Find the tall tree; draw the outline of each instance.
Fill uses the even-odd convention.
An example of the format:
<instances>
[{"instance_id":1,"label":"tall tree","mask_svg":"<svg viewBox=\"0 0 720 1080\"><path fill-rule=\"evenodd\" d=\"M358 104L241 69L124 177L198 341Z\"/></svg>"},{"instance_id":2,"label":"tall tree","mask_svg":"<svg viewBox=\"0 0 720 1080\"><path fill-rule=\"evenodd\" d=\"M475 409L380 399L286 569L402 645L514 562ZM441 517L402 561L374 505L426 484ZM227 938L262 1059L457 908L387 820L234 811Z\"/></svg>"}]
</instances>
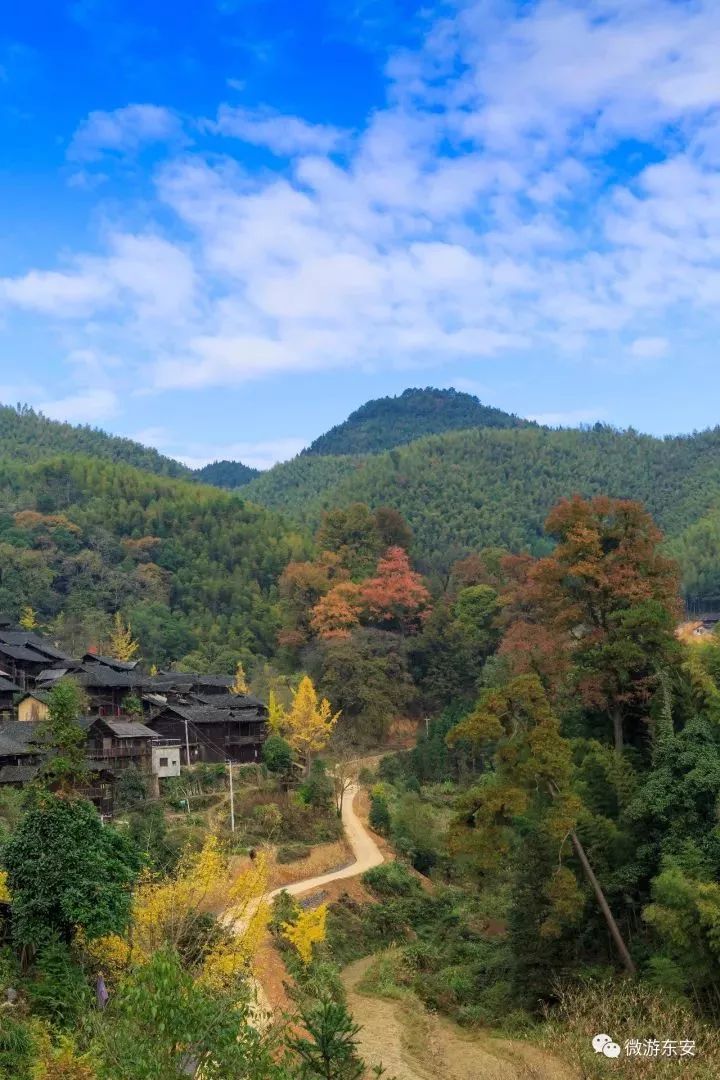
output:
<instances>
[{"instance_id":1,"label":"tall tree","mask_svg":"<svg viewBox=\"0 0 720 1080\"><path fill-rule=\"evenodd\" d=\"M120 612L116 611L114 618L113 627L109 644L111 656L118 660L128 662L134 659L139 650L139 643L133 639L130 624L125 622Z\"/></svg>"},{"instance_id":2,"label":"tall tree","mask_svg":"<svg viewBox=\"0 0 720 1080\"><path fill-rule=\"evenodd\" d=\"M505 561L511 582L502 599L509 622L501 648L517 672L536 672L556 699L579 700L584 708L607 718L616 752L620 753L627 740L640 747L646 737L651 698L660 688L663 672L677 662L678 648L674 635L679 593L676 564L659 553L662 535L639 503L599 496L587 501L577 496L560 502L547 518L546 530L558 543L552 554L542 559L515 558Z\"/></svg>"},{"instance_id":3,"label":"tall tree","mask_svg":"<svg viewBox=\"0 0 720 1080\"><path fill-rule=\"evenodd\" d=\"M370 620L385 629L396 629L406 633L413 633L418 629L423 615L429 611L430 595L419 574L412 570L406 550L393 546L387 550L378 562L375 575L362 583L362 595Z\"/></svg>"},{"instance_id":4,"label":"tall tree","mask_svg":"<svg viewBox=\"0 0 720 1080\"><path fill-rule=\"evenodd\" d=\"M566 839L570 839L576 857L599 906L626 970L634 974L634 963L575 828L582 805L572 786L573 763L570 743L561 735L560 725L539 679L531 674L515 678L503 688L486 691L480 698L476 709L447 735L450 746L463 739L487 751L492 748L493 771L463 798L455 833L461 848L467 844L467 829L473 829L472 844L481 865L489 868L510 851L515 841L513 818L526 814L541 834L557 844L558 862L551 879L539 885L549 903L549 912L540 931L549 936L559 933L563 923L577 917L584 901L571 872L560 862Z\"/></svg>"},{"instance_id":5,"label":"tall tree","mask_svg":"<svg viewBox=\"0 0 720 1080\"><path fill-rule=\"evenodd\" d=\"M43 784L66 791L88 782L90 773L85 754L86 732L78 721L86 705L85 696L80 686L71 678L63 678L57 682L48 695L48 718L41 724L38 734L38 742L48 749L50 755L40 774Z\"/></svg>"},{"instance_id":6,"label":"tall tree","mask_svg":"<svg viewBox=\"0 0 720 1080\"><path fill-rule=\"evenodd\" d=\"M123 931L129 918L131 905L130 889L140 869L139 857L131 841L112 826L103 826L95 807L86 799L43 793L24 817L3 848L3 859L12 900L12 934L21 946L36 947L58 935L69 944L78 929L89 939Z\"/></svg>"},{"instance_id":7,"label":"tall tree","mask_svg":"<svg viewBox=\"0 0 720 1080\"><path fill-rule=\"evenodd\" d=\"M309 773L313 753L323 749L327 745L335 725L339 717L339 713L333 714L329 701L324 698L320 700L312 680L306 675L301 681L295 694L290 708L283 715L280 724L281 730L293 748L304 760L306 773Z\"/></svg>"}]
</instances>

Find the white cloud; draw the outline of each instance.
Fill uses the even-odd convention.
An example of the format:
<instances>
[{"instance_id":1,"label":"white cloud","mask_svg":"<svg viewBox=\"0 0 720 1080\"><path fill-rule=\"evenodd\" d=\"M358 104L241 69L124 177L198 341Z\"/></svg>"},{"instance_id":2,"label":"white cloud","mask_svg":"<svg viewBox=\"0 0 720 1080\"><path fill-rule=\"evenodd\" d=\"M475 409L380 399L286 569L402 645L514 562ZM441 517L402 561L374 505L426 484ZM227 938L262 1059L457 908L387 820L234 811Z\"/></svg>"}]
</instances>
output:
<instances>
[{"instance_id":1,"label":"white cloud","mask_svg":"<svg viewBox=\"0 0 720 1080\"><path fill-rule=\"evenodd\" d=\"M305 439L291 437L282 439L253 442L235 442L227 444L190 446L188 453L178 457L182 462L192 468L198 468L215 461L225 460L238 461L254 468L265 470L278 462L287 460L297 455L309 442Z\"/></svg>"},{"instance_id":2,"label":"white cloud","mask_svg":"<svg viewBox=\"0 0 720 1080\"><path fill-rule=\"evenodd\" d=\"M614 356L623 364L668 353L679 320L717 327L720 296L720 72L713 47L720 32L720 6L707 0L682 5L670 0L542 0L521 6L504 0L467 0L453 15L437 20L420 48L390 60L388 100L351 134L264 108L221 108L210 130L226 136L227 155L175 152L180 120L159 106L138 106L92 115L76 135L73 152L81 157L134 151L149 141L169 141L169 158L154 174L157 203L149 210L156 223L136 232L117 227L102 235L103 253L70 256L61 267L0 279L0 305L63 321L64 344L121 358L133 373L137 390L232 385L265 376L355 367L363 370L527 356L547 365L549 355ZM237 140L267 147L285 160L252 171ZM599 414L577 409L556 422L583 422Z\"/></svg>"},{"instance_id":3,"label":"white cloud","mask_svg":"<svg viewBox=\"0 0 720 1080\"><path fill-rule=\"evenodd\" d=\"M631 342L629 350L633 356L643 359L659 358L665 356L669 350L669 342L664 337L640 337Z\"/></svg>"},{"instance_id":4,"label":"white cloud","mask_svg":"<svg viewBox=\"0 0 720 1080\"><path fill-rule=\"evenodd\" d=\"M52 419L73 423L87 423L93 425L112 416L117 413L119 406L119 400L116 394L110 390L98 388L88 388L62 398L41 403L38 407L43 414Z\"/></svg>"},{"instance_id":5,"label":"white cloud","mask_svg":"<svg viewBox=\"0 0 720 1080\"><path fill-rule=\"evenodd\" d=\"M335 150L344 138L343 132L331 125L312 124L297 116L281 114L268 109L253 109L223 105L219 110L217 120L213 127L218 133L236 138L251 144L266 147L278 155L289 156L299 153L316 153L325 154Z\"/></svg>"},{"instance_id":6,"label":"white cloud","mask_svg":"<svg viewBox=\"0 0 720 1080\"><path fill-rule=\"evenodd\" d=\"M112 111L92 111L75 133L68 150L68 159L81 162L90 162L100 158L107 153L135 155L144 145L180 140L182 133L182 125L179 118L172 110L152 104L132 104Z\"/></svg>"},{"instance_id":7,"label":"white cloud","mask_svg":"<svg viewBox=\"0 0 720 1080\"><path fill-rule=\"evenodd\" d=\"M582 408L572 410L532 414L527 418L535 421L539 424L550 427L574 427L582 424L600 421L608 417L605 408Z\"/></svg>"}]
</instances>

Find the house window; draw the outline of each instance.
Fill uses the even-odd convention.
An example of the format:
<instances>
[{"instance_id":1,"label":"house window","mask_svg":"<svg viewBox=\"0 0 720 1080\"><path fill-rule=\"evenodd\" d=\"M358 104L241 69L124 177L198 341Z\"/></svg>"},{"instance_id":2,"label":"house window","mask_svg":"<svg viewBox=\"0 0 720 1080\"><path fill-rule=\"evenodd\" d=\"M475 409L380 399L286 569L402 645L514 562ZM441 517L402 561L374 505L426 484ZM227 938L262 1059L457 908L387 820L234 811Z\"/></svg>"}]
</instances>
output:
<instances>
[{"instance_id":1,"label":"house window","mask_svg":"<svg viewBox=\"0 0 720 1080\"><path fill-rule=\"evenodd\" d=\"M159 762L161 768L163 767L167 767L168 765L168 758L166 757L160 757Z\"/></svg>"}]
</instances>

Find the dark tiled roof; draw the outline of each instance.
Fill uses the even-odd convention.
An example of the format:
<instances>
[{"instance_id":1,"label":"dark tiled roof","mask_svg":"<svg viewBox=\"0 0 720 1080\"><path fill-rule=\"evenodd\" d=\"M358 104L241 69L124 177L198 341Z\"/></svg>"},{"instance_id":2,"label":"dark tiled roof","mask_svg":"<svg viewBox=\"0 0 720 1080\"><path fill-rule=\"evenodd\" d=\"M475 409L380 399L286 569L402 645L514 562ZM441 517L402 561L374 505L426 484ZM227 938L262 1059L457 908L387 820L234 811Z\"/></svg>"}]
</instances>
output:
<instances>
[{"instance_id":1,"label":"dark tiled roof","mask_svg":"<svg viewBox=\"0 0 720 1080\"><path fill-rule=\"evenodd\" d=\"M15 693L20 691L21 688L9 679L0 676L0 692L11 692Z\"/></svg>"},{"instance_id":2,"label":"dark tiled roof","mask_svg":"<svg viewBox=\"0 0 720 1080\"><path fill-rule=\"evenodd\" d=\"M49 668L39 672L35 679L36 682L54 682L68 674L68 668L58 667L60 668Z\"/></svg>"},{"instance_id":3,"label":"dark tiled roof","mask_svg":"<svg viewBox=\"0 0 720 1080\"><path fill-rule=\"evenodd\" d=\"M0 641L0 655L8 656L15 660L39 663L47 663L47 657L34 649L29 648L23 645L13 645Z\"/></svg>"},{"instance_id":4,"label":"dark tiled roof","mask_svg":"<svg viewBox=\"0 0 720 1080\"><path fill-rule=\"evenodd\" d=\"M38 752L34 740L40 726L40 721L8 721L0 723L0 755L19 755Z\"/></svg>"},{"instance_id":5,"label":"dark tiled roof","mask_svg":"<svg viewBox=\"0 0 720 1080\"><path fill-rule=\"evenodd\" d=\"M123 687L130 689L143 685L143 677L135 672L116 671L99 664L83 665L83 669L74 676L81 685L90 687L109 688Z\"/></svg>"},{"instance_id":6,"label":"dark tiled roof","mask_svg":"<svg viewBox=\"0 0 720 1080\"><path fill-rule=\"evenodd\" d=\"M186 690L196 686L199 690L203 687L211 687L228 688L233 685L234 680L232 676L220 675L202 675L197 673L177 672L161 672L147 678L144 683L148 688L158 690L171 689Z\"/></svg>"},{"instance_id":7,"label":"dark tiled roof","mask_svg":"<svg viewBox=\"0 0 720 1080\"><path fill-rule=\"evenodd\" d=\"M102 721L113 734L119 738L137 738L142 737L155 738L157 734L144 724L139 722L113 719L109 719L102 717Z\"/></svg>"},{"instance_id":8,"label":"dark tiled roof","mask_svg":"<svg viewBox=\"0 0 720 1080\"><path fill-rule=\"evenodd\" d=\"M33 780L42 766L38 764L34 765L7 765L0 767L0 784L19 783L28 783Z\"/></svg>"},{"instance_id":9,"label":"dark tiled roof","mask_svg":"<svg viewBox=\"0 0 720 1080\"><path fill-rule=\"evenodd\" d=\"M149 726L161 719L169 713L173 713L182 719L196 725L211 724L223 724L234 721L241 722L246 722L251 718L246 715L244 710L231 711L227 709L217 709L210 705L181 705L169 704L152 719L147 721ZM254 717L260 721L264 717Z\"/></svg>"},{"instance_id":10,"label":"dark tiled roof","mask_svg":"<svg viewBox=\"0 0 720 1080\"><path fill-rule=\"evenodd\" d=\"M96 663L113 669L117 671L132 671L137 667L138 661L124 661L92 653L86 653L82 658L84 664Z\"/></svg>"},{"instance_id":11,"label":"dark tiled roof","mask_svg":"<svg viewBox=\"0 0 720 1080\"><path fill-rule=\"evenodd\" d=\"M44 690L37 689L24 692L22 692L17 704L29 697L36 699L41 702L46 704L49 699L49 694Z\"/></svg>"},{"instance_id":12,"label":"dark tiled roof","mask_svg":"<svg viewBox=\"0 0 720 1080\"><path fill-rule=\"evenodd\" d=\"M8 631L0 628L0 641L13 645L25 645L30 647L50 658L69 662L72 659L43 637L31 631L17 630Z\"/></svg>"},{"instance_id":13,"label":"dark tiled roof","mask_svg":"<svg viewBox=\"0 0 720 1080\"><path fill-rule=\"evenodd\" d=\"M209 705L217 709L230 710L228 709L238 710L253 709L251 710L265 709L264 703L251 695L221 694L204 695L199 693L195 693L191 695L198 704Z\"/></svg>"}]
</instances>

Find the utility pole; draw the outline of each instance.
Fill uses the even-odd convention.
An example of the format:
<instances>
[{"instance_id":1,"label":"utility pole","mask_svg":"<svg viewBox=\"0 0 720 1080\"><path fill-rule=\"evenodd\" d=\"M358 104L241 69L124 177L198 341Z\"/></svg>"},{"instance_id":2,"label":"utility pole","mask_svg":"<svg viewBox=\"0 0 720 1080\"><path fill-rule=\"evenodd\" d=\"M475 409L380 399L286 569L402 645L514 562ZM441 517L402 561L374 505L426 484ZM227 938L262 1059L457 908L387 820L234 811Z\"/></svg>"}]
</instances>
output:
<instances>
[{"instance_id":1,"label":"utility pole","mask_svg":"<svg viewBox=\"0 0 720 1080\"><path fill-rule=\"evenodd\" d=\"M234 799L232 761L228 759L227 763L229 776L230 802L230 821L231 833L235 831Z\"/></svg>"},{"instance_id":2,"label":"utility pole","mask_svg":"<svg viewBox=\"0 0 720 1080\"><path fill-rule=\"evenodd\" d=\"M190 749L189 745L188 724L187 718L184 718L185 741L186 747L186 763L189 768L190 765Z\"/></svg>"}]
</instances>

